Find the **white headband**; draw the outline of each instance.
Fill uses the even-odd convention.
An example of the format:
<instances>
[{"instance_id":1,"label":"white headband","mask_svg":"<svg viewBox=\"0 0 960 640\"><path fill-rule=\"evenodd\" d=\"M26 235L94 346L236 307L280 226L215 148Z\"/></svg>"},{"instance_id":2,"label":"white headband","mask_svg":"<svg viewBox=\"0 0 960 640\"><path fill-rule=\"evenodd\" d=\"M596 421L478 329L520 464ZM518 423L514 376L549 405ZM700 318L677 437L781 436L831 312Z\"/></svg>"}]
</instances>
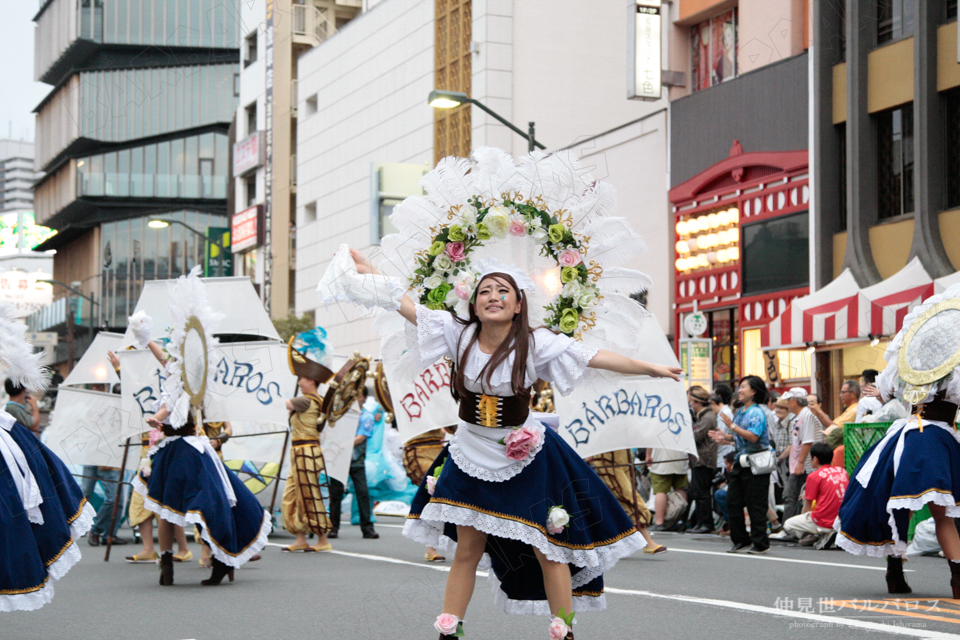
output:
<instances>
[{"instance_id":1,"label":"white headband","mask_svg":"<svg viewBox=\"0 0 960 640\"><path fill-rule=\"evenodd\" d=\"M504 273L510 275L515 281L518 288L522 290L535 291L536 287L534 281L521 270L513 265L506 265L498 261L492 257L486 257L481 259L474 265L478 273L477 284L487 275L491 273Z\"/></svg>"}]
</instances>

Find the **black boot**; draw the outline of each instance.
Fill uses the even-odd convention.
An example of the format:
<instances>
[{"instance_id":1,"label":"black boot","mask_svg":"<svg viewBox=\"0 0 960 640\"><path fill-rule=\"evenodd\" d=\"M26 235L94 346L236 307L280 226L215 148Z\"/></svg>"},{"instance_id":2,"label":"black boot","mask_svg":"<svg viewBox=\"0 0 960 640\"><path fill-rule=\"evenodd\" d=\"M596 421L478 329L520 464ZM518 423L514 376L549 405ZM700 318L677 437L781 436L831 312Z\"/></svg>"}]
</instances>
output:
<instances>
[{"instance_id":1,"label":"black boot","mask_svg":"<svg viewBox=\"0 0 960 640\"><path fill-rule=\"evenodd\" d=\"M887 563L886 580L889 594L908 594L913 592L906 581L903 572L903 558L890 556L887 556Z\"/></svg>"},{"instance_id":2,"label":"black boot","mask_svg":"<svg viewBox=\"0 0 960 640\"><path fill-rule=\"evenodd\" d=\"M159 584L162 586L172 586L174 583L174 578L173 555L172 551L162 551L160 557L160 573Z\"/></svg>"},{"instance_id":3,"label":"black boot","mask_svg":"<svg viewBox=\"0 0 960 640\"><path fill-rule=\"evenodd\" d=\"M948 560L951 573L951 577L950 584L952 588L954 599L960 599L960 562L952 561Z\"/></svg>"},{"instance_id":4,"label":"black boot","mask_svg":"<svg viewBox=\"0 0 960 640\"><path fill-rule=\"evenodd\" d=\"M212 572L210 578L209 578L200 582L205 586L214 586L219 585L224 577L228 577L230 582L234 582L234 568L229 566L214 557L212 560L213 564Z\"/></svg>"}]
</instances>

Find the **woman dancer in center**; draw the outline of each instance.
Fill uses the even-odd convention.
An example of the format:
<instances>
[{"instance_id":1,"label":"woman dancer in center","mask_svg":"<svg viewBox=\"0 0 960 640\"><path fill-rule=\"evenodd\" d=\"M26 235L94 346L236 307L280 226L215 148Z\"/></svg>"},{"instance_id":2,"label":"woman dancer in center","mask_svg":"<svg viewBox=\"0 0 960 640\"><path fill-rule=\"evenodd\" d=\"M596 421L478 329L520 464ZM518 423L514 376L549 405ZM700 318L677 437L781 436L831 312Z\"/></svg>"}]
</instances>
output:
<instances>
[{"instance_id":1,"label":"woman dancer in center","mask_svg":"<svg viewBox=\"0 0 960 640\"><path fill-rule=\"evenodd\" d=\"M622 558L644 547L644 540L605 485L590 468L559 436L532 418L529 409L530 390L537 378L553 382L559 392L566 395L590 367L625 374L678 379L682 369L643 362L591 347L545 329L529 328L527 299L516 281L533 286L526 276L499 272L481 274L469 312L469 320L417 305L406 294L402 297L399 313L415 326L421 363L431 363L448 356L455 364L450 386L460 404L460 428L444 454L437 458L413 501L403 535L426 544L456 549L444 596L443 612L434 624L442 636L463 635L462 624L474 587L477 565L489 554L496 597L508 613L551 614L550 638L572 638L573 611L604 608L602 574ZM361 253L350 250L359 274L378 273Z\"/></svg>"}]
</instances>

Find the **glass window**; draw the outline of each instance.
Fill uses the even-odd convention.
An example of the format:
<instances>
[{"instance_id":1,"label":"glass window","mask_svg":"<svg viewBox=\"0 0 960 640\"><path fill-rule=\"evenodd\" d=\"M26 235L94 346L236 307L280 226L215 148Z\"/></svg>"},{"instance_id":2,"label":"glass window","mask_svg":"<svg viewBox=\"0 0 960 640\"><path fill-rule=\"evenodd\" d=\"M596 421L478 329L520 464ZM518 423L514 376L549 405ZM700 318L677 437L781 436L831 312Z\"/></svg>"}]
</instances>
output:
<instances>
[{"instance_id":1,"label":"glass window","mask_svg":"<svg viewBox=\"0 0 960 640\"><path fill-rule=\"evenodd\" d=\"M246 206L250 207L257 203L256 190L256 175L246 177L244 181L245 189L245 196Z\"/></svg>"},{"instance_id":2,"label":"glass window","mask_svg":"<svg viewBox=\"0 0 960 640\"><path fill-rule=\"evenodd\" d=\"M118 196L117 158L116 152L112 152L104 155L104 166L105 180L104 195L109 196Z\"/></svg>"},{"instance_id":3,"label":"glass window","mask_svg":"<svg viewBox=\"0 0 960 640\"><path fill-rule=\"evenodd\" d=\"M914 0L878 0L877 9L877 40L878 44L900 39L912 34L914 30Z\"/></svg>"},{"instance_id":4,"label":"glass window","mask_svg":"<svg viewBox=\"0 0 960 640\"><path fill-rule=\"evenodd\" d=\"M199 172L198 157L198 140L195 135L185 139L185 162L183 174L183 184L184 188L181 193L181 197L191 198L195 198L199 197L199 185L198 176Z\"/></svg>"},{"instance_id":5,"label":"glass window","mask_svg":"<svg viewBox=\"0 0 960 640\"><path fill-rule=\"evenodd\" d=\"M98 196L104 195L103 157L102 153L88 158L90 166L89 171L89 176L88 189L85 189L85 195Z\"/></svg>"},{"instance_id":6,"label":"glass window","mask_svg":"<svg viewBox=\"0 0 960 640\"><path fill-rule=\"evenodd\" d=\"M144 150L144 173L142 185L142 195L145 197L153 197L155 192L155 185L157 170L157 145L148 145Z\"/></svg>"},{"instance_id":7,"label":"glass window","mask_svg":"<svg viewBox=\"0 0 960 640\"><path fill-rule=\"evenodd\" d=\"M190 46L200 46L201 42L200 38L201 34L200 13L200 8L199 4L200 0L188 0L189 8L189 19L188 32L190 35Z\"/></svg>"},{"instance_id":8,"label":"glass window","mask_svg":"<svg viewBox=\"0 0 960 640\"><path fill-rule=\"evenodd\" d=\"M185 174L185 164L184 139L175 139L170 141L171 149L171 162L170 173L173 180L178 181L180 177ZM179 191L175 183L174 192L171 194L174 198L178 196Z\"/></svg>"},{"instance_id":9,"label":"glass window","mask_svg":"<svg viewBox=\"0 0 960 640\"><path fill-rule=\"evenodd\" d=\"M711 19L691 27L691 85L693 92L711 87L733 78L737 75L736 62L737 38L737 16L736 9L732 9Z\"/></svg>"},{"instance_id":10,"label":"glass window","mask_svg":"<svg viewBox=\"0 0 960 640\"><path fill-rule=\"evenodd\" d=\"M213 164L213 160L202 158L199 161L199 172L201 183L201 198L214 198L214 187Z\"/></svg>"},{"instance_id":11,"label":"glass window","mask_svg":"<svg viewBox=\"0 0 960 640\"><path fill-rule=\"evenodd\" d=\"M170 157L170 141L158 143L157 148L157 182L156 193L157 197L166 198L175 196L175 185L171 182Z\"/></svg>"},{"instance_id":12,"label":"glass window","mask_svg":"<svg viewBox=\"0 0 960 640\"><path fill-rule=\"evenodd\" d=\"M741 260L743 295L754 295L764 293L789 290L809 286L809 212L802 212L742 226L743 245Z\"/></svg>"},{"instance_id":13,"label":"glass window","mask_svg":"<svg viewBox=\"0 0 960 640\"><path fill-rule=\"evenodd\" d=\"M244 60L244 67L248 66L257 60L257 32L256 30L246 37L244 48L245 55Z\"/></svg>"},{"instance_id":14,"label":"glass window","mask_svg":"<svg viewBox=\"0 0 960 640\"><path fill-rule=\"evenodd\" d=\"M129 151L130 155L130 195L134 197L143 197L143 184L144 180L143 169L143 163L144 147L137 147Z\"/></svg>"},{"instance_id":15,"label":"glass window","mask_svg":"<svg viewBox=\"0 0 960 640\"><path fill-rule=\"evenodd\" d=\"M958 15L958 4L957 0L947 0L946 5L946 16L947 20L956 19Z\"/></svg>"},{"instance_id":16,"label":"glass window","mask_svg":"<svg viewBox=\"0 0 960 640\"><path fill-rule=\"evenodd\" d=\"M255 101L245 108L246 115L246 136L249 136L257 131L257 102Z\"/></svg>"},{"instance_id":17,"label":"glass window","mask_svg":"<svg viewBox=\"0 0 960 640\"><path fill-rule=\"evenodd\" d=\"M117 195L121 197L128 197L130 194L131 155L130 149L117 151L117 162L118 166L117 173Z\"/></svg>"},{"instance_id":18,"label":"glass window","mask_svg":"<svg viewBox=\"0 0 960 640\"><path fill-rule=\"evenodd\" d=\"M913 159L914 155L913 132L913 108L911 104L903 107L882 113L877 116L877 148L878 218L884 219L910 213L914 211L913 184Z\"/></svg>"},{"instance_id":19,"label":"glass window","mask_svg":"<svg viewBox=\"0 0 960 640\"><path fill-rule=\"evenodd\" d=\"M142 43L140 6L140 2L131 1L128 8L129 12L129 36L127 41L132 44L138 44Z\"/></svg>"},{"instance_id":20,"label":"glass window","mask_svg":"<svg viewBox=\"0 0 960 640\"><path fill-rule=\"evenodd\" d=\"M107 27L107 41L116 43L125 44L129 43L128 20L128 5L133 3L126 0L120 0L112 3L107 7L107 22L113 24Z\"/></svg>"}]
</instances>

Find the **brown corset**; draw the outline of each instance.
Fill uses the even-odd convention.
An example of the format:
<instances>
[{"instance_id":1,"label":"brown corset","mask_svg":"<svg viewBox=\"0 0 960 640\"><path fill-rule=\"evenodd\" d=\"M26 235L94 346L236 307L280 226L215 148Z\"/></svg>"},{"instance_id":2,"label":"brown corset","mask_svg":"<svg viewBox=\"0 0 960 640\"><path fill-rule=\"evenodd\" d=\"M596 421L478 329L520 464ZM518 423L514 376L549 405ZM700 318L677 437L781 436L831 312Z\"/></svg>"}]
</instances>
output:
<instances>
[{"instance_id":1,"label":"brown corset","mask_svg":"<svg viewBox=\"0 0 960 640\"><path fill-rule=\"evenodd\" d=\"M519 426L525 423L530 410L527 402L517 396L500 397L466 391L460 402L459 417L465 422L491 428L512 427Z\"/></svg>"}]
</instances>

